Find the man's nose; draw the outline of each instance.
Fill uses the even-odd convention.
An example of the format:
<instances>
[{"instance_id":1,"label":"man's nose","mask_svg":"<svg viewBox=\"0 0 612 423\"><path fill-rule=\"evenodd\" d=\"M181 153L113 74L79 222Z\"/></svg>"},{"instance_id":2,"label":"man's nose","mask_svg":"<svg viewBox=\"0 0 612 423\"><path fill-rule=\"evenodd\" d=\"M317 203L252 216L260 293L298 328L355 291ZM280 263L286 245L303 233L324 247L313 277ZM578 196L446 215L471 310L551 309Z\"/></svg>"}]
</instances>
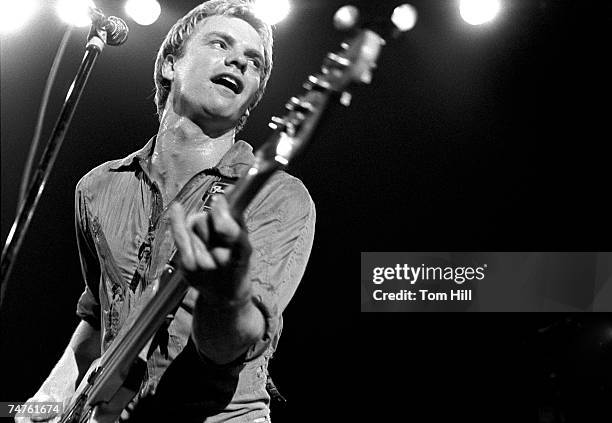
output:
<instances>
[{"instance_id":1,"label":"man's nose","mask_svg":"<svg viewBox=\"0 0 612 423\"><path fill-rule=\"evenodd\" d=\"M245 73L248 65L248 61L246 57L241 53L236 51L231 51L227 56L225 61L227 66L235 66L241 73Z\"/></svg>"}]
</instances>

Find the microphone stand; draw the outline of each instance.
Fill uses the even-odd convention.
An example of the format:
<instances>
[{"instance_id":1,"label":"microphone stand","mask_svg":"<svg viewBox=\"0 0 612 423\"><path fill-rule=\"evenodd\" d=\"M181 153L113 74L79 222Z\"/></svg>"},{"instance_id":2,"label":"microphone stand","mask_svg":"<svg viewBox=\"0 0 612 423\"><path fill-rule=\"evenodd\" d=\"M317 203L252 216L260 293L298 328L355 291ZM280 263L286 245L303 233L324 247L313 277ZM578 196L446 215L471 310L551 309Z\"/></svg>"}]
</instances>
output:
<instances>
[{"instance_id":1,"label":"microphone stand","mask_svg":"<svg viewBox=\"0 0 612 423\"><path fill-rule=\"evenodd\" d=\"M86 51L75 78L69 89L56 124L46 146L37 168L32 178L26 195L19 206L17 215L9 233L2 252L0 268L1 273L0 286L0 308L5 297L6 283L9 278L15 259L44 188L75 111L80 98L97 58L107 43L107 32L98 20L94 20L87 38Z\"/></svg>"}]
</instances>

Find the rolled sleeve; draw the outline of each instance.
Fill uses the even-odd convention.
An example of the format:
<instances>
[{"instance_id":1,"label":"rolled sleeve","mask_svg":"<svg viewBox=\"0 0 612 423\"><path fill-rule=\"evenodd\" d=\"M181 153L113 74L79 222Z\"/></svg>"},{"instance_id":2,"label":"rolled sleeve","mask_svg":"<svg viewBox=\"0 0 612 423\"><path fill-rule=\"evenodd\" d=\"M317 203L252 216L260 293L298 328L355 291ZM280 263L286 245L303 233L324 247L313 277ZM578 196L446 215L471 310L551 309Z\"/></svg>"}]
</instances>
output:
<instances>
[{"instance_id":1,"label":"rolled sleeve","mask_svg":"<svg viewBox=\"0 0 612 423\"><path fill-rule=\"evenodd\" d=\"M279 330L280 320L278 313L272 313L268 306L264 304L260 296L255 296L251 299L255 305L260 311L264 317L265 327L264 334L261 339L250 347L247 351L243 361L250 361L258 357L265 352Z\"/></svg>"},{"instance_id":2,"label":"rolled sleeve","mask_svg":"<svg viewBox=\"0 0 612 423\"><path fill-rule=\"evenodd\" d=\"M252 360L263 353L278 334L282 326L281 316L294 294L304 274L313 243L316 213L313 201L301 181L283 172L279 172L270 181L246 211L246 224L253 251L248 276L252 282L254 302L261 311L266 323L265 335L247 351L246 360Z\"/></svg>"}]
</instances>

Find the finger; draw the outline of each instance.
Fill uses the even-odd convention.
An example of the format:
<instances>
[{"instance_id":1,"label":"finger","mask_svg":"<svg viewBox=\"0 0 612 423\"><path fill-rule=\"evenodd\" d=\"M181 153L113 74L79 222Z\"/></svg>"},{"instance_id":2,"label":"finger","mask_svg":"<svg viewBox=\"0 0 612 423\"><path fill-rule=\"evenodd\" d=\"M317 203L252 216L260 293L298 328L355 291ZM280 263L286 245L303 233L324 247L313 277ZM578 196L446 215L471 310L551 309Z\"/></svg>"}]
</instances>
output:
<instances>
[{"instance_id":1,"label":"finger","mask_svg":"<svg viewBox=\"0 0 612 423\"><path fill-rule=\"evenodd\" d=\"M236 266L240 266L248 264L252 249L246 231L241 230L237 238L233 242L231 248L223 247L216 247L211 249L210 251L216 263L220 266L225 266L229 265Z\"/></svg>"},{"instance_id":2,"label":"finger","mask_svg":"<svg viewBox=\"0 0 612 423\"><path fill-rule=\"evenodd\" d=\"M241 232L241 228L231 215L227 201L224 196L220 195L213 196L211 215L211 222L215 232L215 236L221 246L230 246L238 240Z\"/></svg>"},{"instance_id":3,"label":"finger","mask_svg":"<svg viewBox=\"0 0 612 423\"><path fill-rule=\"evenodd\" d=\"M195 260L192 248L192 244L186 224L185 219L185 213L183 208L180 204L176 203L170 207L170 222L172 231L180 258L181 264L189 270L195 270Z\"/></svg>"},{"instance_id":4,"label":"finger","mask_svg":"<svg viewBox=\"0 0 612 423\"><path fill-rule=\"evenodd\" d=\"M210 242L210 233L208 223L208 216L204 213L196 213L189 216L186 221L186 226L188 231L197 235L202 241L207 246Z\"/></svg>"},{"instance_id":5,"label":"finger","mask_svg":"<svg viewBox=\"0 0 612 423\"><path fill-rule=\"evenodd\" d=\"M216 268L215 262L211 256L207 245L211 243L211 239L209 227L208 217L206 213L196 213L188 217L186 223L187 228L190 234L190 238L194 254L194 258L199 269L204 270L211 270Z\"/></svg>"},{"instance_id":6,"label":"finger","mask_svg":"<svg viewBox=\"0 0 612 423\"><path fill-rule=\"evenodd\" d=\"M202 241L200 237L194 233L192 233L190 238L191 240L192 249L194 253L194 257L198 270L213 270L217 267L214 260L206 246Z\"/></svg>"},{"instance_id":7,"label":"finger","mask_svg":"<svg viewBox=\"0 0 612 423\"><path fill-rule=\"evenodd\" d=\"M43 422L52 423L57 422L60 420L60 416L55 412L46 412L48 413L44 413L32 414L31 417L24 420L15 420L21 423L26 422Z\"/></svg>"},{"instance_id":8,"label":"finger","mask_svg":"<svg viewBox=\"0 0 612 423\"><path fill-rule=\"evenodd\" d=\"M51 414L47 414L38 416L34 415L30 418L32 419L25 420L25 422L39 422L54 423L58 422L60 419L56 412Z\"/></svg>"},{"instance_id":9,"label":"finger","mask_svg":"<svg viewBox=\"0 0 612 423\"><path fill-rule=\"evenodd\" d=\"M230 262L232 258L232 252L229 248L223 247L218 247L211 250L211 254L212 258L216 264L220 267L227 266Z\"/></svg>"},{"instance_id":10,"label":"finger","mask_svg":"<svg viewBox=\"0 0 612 423\"><path fill-rule=\"evenodd\" d=\"M234 244L234 248L232 249L231 260L234 264L239 266L248 264L252 253L252 247L249 240L247 232L242 229L239 235Z\"/></svg>"}]
</instances>

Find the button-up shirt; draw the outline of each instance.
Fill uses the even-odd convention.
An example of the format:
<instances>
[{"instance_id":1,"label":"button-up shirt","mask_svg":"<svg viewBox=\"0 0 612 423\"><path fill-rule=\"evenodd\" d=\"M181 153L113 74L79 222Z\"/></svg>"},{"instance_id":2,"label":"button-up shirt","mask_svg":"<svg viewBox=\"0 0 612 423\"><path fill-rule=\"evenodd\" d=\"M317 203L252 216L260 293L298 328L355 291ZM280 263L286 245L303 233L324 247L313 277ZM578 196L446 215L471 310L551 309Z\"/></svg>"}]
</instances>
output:
<instances>
[{"instance_id":1,"label":"button-up shirt","mask_svg":"<svg viewBox=\"0 0 612 423\"><path fill-rule=\"evenodd\" d=\"M253 295L266 321L266 335L249 350L241 362L226 366L216 366L197 353L190 339L192 313L197 291L191 287L165 331L165 339L147 360L147 374L140 391L140 398L169 397L163 401L179 401L199 421L250 421L267 416L270 397L265 389L268 361L275 349L282 329L282 313L294 294L304 273L314 237L315 209L311 198L302 182L284 172L277 172L257 194L244 213L244 220L252 251L247 277L252 281ZM139 300L160 274L175 250L168 215L169 206L174 202L181 202L187 213L201 210L210 187L222 177L237 180L255 160L250 145L242 141L236 142L215 167L202 170L191 178L170 203L164 204L159 188L150 176L148 169L155 142L154 136L142 149L122 159L104 163L88 173L77 184L75 196L76 231L85 289L77 305L77 315L101 330L102 352L107 349L130 314L139 307Z\"/></svg>"}]
</instances>

